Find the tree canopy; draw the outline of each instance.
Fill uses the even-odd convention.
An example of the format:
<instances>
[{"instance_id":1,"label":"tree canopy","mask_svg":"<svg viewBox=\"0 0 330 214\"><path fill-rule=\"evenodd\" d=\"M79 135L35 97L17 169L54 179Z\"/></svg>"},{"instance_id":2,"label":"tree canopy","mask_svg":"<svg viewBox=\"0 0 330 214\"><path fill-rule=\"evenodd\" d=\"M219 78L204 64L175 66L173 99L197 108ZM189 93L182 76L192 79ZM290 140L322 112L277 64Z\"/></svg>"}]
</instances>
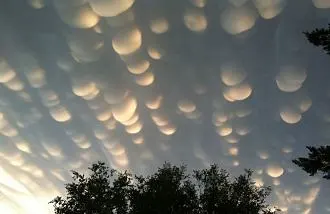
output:
<instances>
[{"instance_id":1,"label":"tree canopy","mask_svg":"<svg viewBox=\"0 0 330 214\"><path fill-rule=\"evenodd\" d=\"M330 55L330 25L329 23L328 28L317 28L310 32L304 32L305 35L309 42L318 47L322 47L322 48L326 53Z\"/></svg>"},{"instance_id":2,"label":"tree canopy","mask_svg":"<svg viewBox=\"0 0 330 214\"><path fill-rule=\"evenodd\" d=\"M277 210L273 209L266 203L266 199L269 195L271 191L270 187L258 187L252 180L252 172L247 170L241 175L231 180L229 173L224 170L219 169L217 165L211 165L208 169L196 170L189 174L185 166L176 166L166 163L153 174L146 176L134 175L127 172L122 172L114 170L110 170L103 161L94 164L89 168L90 172L89 176L73 171L73 181L65 185L66 191L66 195L62 197L58 196L50 202L54 208L55 214L144 214L148 213L157 214L213 214L217 213L232 214L274 214Z\"/></svg>"},{"instance_id":3,"label":"tree canopy","mask_svg":"<svg viewBox=\"0 0 330 214\"><path fill-rule=\"evenodd\" d=\"M323 178L330 179L330 146L323 146L317 147L307 146L309 147L305 147L309 150L308 156L307 158L303 157L299 157L299 158L293 160L293 163L300 167L301 168L310 175L312 176L319 172L323 174Z\"/></svg>"}]
</instances>

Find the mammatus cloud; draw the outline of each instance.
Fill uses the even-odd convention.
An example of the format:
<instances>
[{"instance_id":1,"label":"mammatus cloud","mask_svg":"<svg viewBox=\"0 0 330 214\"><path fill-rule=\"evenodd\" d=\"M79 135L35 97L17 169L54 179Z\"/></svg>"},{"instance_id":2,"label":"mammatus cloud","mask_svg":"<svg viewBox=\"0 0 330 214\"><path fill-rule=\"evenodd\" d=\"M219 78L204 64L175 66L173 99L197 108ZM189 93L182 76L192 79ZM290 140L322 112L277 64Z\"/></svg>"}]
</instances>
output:
<instances>
[{"instance_id":1,"label":"mammatus cloud","mask_svg":"<svg viewBox=\"0 0 330 214\"><path fill-rule=\"evenodd\" d=\"M273 193L270 202L286 213L330 213L325 196L330 193L318 177L309 177L291 164L291 159L303 154L305 145L327 144L329 137L330 112L327 107L329 103L328 69L330 64L326 54L306 42L302 32L313 28L327 25L329 18L330 2L326 0L301 1L297 0L238 0L218 1L196 0L173 1L95 0L28 0L24 1L8 1L0 9L1 48L0 63L0 213L53 213L47 202L55 196L63 193L63 184L70 181L70 169L85 172L90 163L97 160L106 161L112 168L140 173L151 173L166 160L176 164L185 163L191 168L201 168L215 162L235 175L245 168L254 169L253 179L258 187L272 185Z\"/></svg>"}]
</instances>

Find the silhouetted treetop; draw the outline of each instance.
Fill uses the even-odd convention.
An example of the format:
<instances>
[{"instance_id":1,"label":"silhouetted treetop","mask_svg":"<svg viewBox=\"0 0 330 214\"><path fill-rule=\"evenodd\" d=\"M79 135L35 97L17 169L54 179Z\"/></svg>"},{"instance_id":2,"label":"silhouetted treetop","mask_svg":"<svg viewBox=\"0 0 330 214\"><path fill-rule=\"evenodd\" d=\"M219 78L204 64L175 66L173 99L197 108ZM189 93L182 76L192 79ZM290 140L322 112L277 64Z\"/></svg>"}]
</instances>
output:
<instances>
[{"instance_id":1,"label":"silhouetted treetop","mask_svg":"<svg viewBox=\"0 0 330 214\"><path fill-rule=\"evenodd\" d=\"M157 214L216 214L220 213L227 214L273 214L277 212L266 203L266 199L270 193L270 187L259 187L255 185L251 178L252 172L248 170L243 174L235 178L234 180L230 179L229 173L224 170L220 170L217 165L212 165L208 169L196 170L191 174L187 173L186 166L174 166L167 162L152 175L142 176L133 175L127 172L121 172L114 170L110 170L103 162L99 162L92 165L89 169L91 172L90 176L86 176L77 172L73 171L73 182L65 185L66 195L63 197L59 196L50 202L53 204L55 214L144 214L148 213Z\"/></svg>"},{"instance_id":2,"label":"silhouetted treetop","mask_svg":"<svg viewBox=\"0 0 330 214\"><path fill-rule=\"evenodd\" d=\"M294 160L292 162L301 168L310 175L312 176L319 172L323 174L323 178L330 179L330 146L323 146L317 147L307 146L309 147L305 147L309 150L308 156L307 158L303 157L298 158Z\"/></svg>"},{"instance_id":3,"label":"silhouetted treetop","mask_svg":"<svg viewBox=\"0 0 330 214\"><path fill-rule=\"evenodd\" d=\"M304 32L304 33L307 38L309 42L318 47L322 47L323 50L328 54L330 54L330 25L329 23L328 28L317 28L314 30L310 32Z\"/></svg>"}]
</instances>

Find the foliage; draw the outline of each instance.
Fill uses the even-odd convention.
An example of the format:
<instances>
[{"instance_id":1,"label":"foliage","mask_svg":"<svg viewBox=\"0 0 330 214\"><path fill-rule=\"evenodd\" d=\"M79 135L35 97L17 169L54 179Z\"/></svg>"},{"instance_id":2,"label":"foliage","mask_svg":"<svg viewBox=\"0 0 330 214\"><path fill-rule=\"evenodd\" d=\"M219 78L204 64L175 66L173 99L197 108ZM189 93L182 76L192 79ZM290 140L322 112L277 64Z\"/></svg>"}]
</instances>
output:
<instances>
[{"instance_id":1,"label":"foliage","mask_svg":"<svg viewBox=\"0 0 330 214\"><path fill-rule=\"evenodd\" d=\"M139 176L133 175L127 172L121 172L114 170L110 170L103 162L99 162L92 165L89 169L92 174L88 177L73 170L73 182L66 185L66 197L59 196L50 202L54 207L55 214L76 214L80 213L91 214L143 214L147 213L158 214L213 214L217 213L232 214L275 214L265 201L270 192L270 187L257 187L252 180L252 172L248 170L243 174L231 181L229 173L224 170L220 170L216 165L212 165L208 169L196 170L191 174L187 173L186 166L174 166L167 162L153 174L148 176Z\"/></svg>"},{"instance_id":2,"label":"foliage","mask_svg":"<svg viewBox=\"0 0 330 214\"><path fill-rule=\"evenodd\" d=\"M314 30L310 32L304 32L305 35L309 42L318 47L322 47L323 50L328 54L330 54L330 24L329 24L327 29L325 28L317 28Z\"/></svg>"},{"instance_id":3,"label":"foliage","mask_svg":"<svg viewBox=\"0 0 330 214\"><path fill-rule=\"evenodd\" d=\"M309 149L308 158L301 157L294 160L292 162L301 168L311 176L315 175L316 173L320 172L322 173L324 178L329 179L330 179L330 146L313 147L309 146L305 148Z\"/></svg>"}]
</instances>

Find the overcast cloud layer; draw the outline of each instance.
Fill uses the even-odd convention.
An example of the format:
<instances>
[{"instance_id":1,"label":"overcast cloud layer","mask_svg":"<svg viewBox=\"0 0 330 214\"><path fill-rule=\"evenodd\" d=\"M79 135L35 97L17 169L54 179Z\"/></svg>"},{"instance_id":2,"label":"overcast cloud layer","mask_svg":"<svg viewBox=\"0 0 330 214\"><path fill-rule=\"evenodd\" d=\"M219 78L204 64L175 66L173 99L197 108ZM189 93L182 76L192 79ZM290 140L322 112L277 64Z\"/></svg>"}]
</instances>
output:
<instances>
[{"instance_id":1,"label":"overcast cloud layer","mask_svg":"<svg viewBox=\"0 0 330 214\"><path fill-rule=\"evenodd\" d=\"M330 134L330 59L324 52L308 43L301 32L318 27L326 27L330 20L330 0L121 0L9 0L0 2L0 213L13 214L19 213L38 214L51 213L47 202L55 196L63 192L63 184L70 181L69 170L85 171L88 165L97 160L104 160L113 168L130 170L136 173L151 173L166 160L176 164L187 163L189 169L205 167L214 162L235 175L242 173L244 168L253 168L256 185L271 185L273 189L271 203L282 209L284 213L323 214L330 213L329 199L330 189L329 183L316 176L311 178L292 164L291 159L305 154L305 146L329 144Z\"/></svg>"}]
</instances>

